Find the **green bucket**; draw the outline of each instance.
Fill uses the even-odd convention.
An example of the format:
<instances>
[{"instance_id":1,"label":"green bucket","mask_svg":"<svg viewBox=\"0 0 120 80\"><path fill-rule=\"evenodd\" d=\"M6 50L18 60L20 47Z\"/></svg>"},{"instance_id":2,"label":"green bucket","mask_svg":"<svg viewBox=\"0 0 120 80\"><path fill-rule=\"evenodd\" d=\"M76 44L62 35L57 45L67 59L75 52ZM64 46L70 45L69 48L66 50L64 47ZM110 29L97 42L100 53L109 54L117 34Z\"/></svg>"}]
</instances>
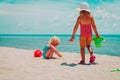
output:
<instances>
[{"instance_id":1,"label":"green bucket","mask_svg":"<svg viewBox=\"0 0 120 80\"><path fill-rule=\"evenodd\" d=\"M105 41L104 37L100 37L100 38L95 37L91 40L93 40L96 47L99 48L100 48L103 41L104 39Z\"/></svg>"}]
</instances>

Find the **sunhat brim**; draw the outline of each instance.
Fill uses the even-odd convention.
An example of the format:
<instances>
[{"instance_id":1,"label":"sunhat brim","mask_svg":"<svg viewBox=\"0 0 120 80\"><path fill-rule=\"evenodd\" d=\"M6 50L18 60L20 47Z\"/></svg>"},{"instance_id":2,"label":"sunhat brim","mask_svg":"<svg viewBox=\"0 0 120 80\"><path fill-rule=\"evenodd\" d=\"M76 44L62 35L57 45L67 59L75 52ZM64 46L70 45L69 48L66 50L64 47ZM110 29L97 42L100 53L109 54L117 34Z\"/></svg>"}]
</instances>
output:
<instances>
[{"instance_id":1,"label":"sunhat brim","mask_svg":"<svg viewBox=\"0 0 120 80\"><path fill-rule=\"evenodd\" d=\"M88 9L84 9L76 8L76 10L80 11L84 10L90 13L90 10Z\"/></svg>"}]
</instances>

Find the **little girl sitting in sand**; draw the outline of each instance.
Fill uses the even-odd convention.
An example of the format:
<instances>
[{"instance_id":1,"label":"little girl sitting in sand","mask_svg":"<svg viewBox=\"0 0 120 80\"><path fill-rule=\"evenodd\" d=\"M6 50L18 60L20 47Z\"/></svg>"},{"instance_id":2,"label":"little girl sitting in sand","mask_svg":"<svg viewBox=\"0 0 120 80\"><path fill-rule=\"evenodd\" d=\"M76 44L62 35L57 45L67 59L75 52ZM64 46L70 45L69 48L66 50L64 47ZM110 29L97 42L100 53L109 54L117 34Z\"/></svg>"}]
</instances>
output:
<instances>
[{"instance_id":1,"label":"little girl sitting in sand","mask_svg":"<svg viewBox=\"0 0 120 80\"><path fill-rule=\"evenodd\" d=\"M54 36L49 40L49 41L47 45L45 47L44 45L43 52L43 58L50 59L54 58L53 57L53 53L57 54L59 57L63 59L62 55L60 53L56 48L56 46L58 46L60 42L60 39L58 37Z\"/></svg>"}]
</instances>

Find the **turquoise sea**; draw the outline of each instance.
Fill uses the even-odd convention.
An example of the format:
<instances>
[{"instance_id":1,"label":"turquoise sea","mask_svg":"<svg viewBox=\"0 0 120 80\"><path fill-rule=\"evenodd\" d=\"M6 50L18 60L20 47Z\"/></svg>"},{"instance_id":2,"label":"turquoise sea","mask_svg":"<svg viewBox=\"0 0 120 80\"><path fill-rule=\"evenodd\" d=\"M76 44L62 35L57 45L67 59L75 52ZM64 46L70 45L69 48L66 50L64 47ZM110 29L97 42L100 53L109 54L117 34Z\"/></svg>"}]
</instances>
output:
<instances>
[{"instance_id":1,"label":"turquoise sea","mask_svg":"<svg viewBox=\"0 0 120 80\"><path fill-rule=\"evenodd\" d=\"M0 47L10 47L22 49L31 50L42 49L44 45L46 45L49 40L51 37L52 36L56 36L60 38L61 40L61 42L59 46L57 47L59 51L64 52L68 52L73 53L71 52L78 53L78 55L80 51L79 44L79 35L76 35L74 42L70 43L68 41L71 35L61 34L63 35L59 34L48 34L50 35L46 34L47 35L43 34L44 35L38 34L0 34ZM120 57L120 34L116 34L114 35L108 34L110 35L102 35L105 39L106 40L102 43L102 47L100 48L96 48L93 42L92 43L91 45L95 54L103 54L107 55L118 56ZM88 53L87 49L86 52L87 53Z\"/></svg>"}]
</instances>

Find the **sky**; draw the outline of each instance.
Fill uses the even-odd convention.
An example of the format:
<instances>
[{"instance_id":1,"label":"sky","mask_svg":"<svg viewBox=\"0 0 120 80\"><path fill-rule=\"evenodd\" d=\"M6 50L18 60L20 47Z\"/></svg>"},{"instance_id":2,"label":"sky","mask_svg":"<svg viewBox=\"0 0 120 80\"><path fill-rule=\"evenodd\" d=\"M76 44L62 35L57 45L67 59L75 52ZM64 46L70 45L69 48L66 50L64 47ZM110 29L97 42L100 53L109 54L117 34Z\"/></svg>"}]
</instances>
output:
<instances>
[{"instance_id":1,"label":"sky","mask_svg":"<svg viewBox=\"0 0 120 80\"><path fill-rule=\"evenodd\" d=\"M79 13L76 9L80 4L82 2L87 2L89 5L91 12L91 13L94 17L95 21L99 34L120 34L120 16L119 18L120 12L120 7L119 9L120 0L0 0L0 34L71 34L73 30L76 20L79 15ZM79 30L78 28L77 34L79 34Z\"/></svg>"}]
</instances>

